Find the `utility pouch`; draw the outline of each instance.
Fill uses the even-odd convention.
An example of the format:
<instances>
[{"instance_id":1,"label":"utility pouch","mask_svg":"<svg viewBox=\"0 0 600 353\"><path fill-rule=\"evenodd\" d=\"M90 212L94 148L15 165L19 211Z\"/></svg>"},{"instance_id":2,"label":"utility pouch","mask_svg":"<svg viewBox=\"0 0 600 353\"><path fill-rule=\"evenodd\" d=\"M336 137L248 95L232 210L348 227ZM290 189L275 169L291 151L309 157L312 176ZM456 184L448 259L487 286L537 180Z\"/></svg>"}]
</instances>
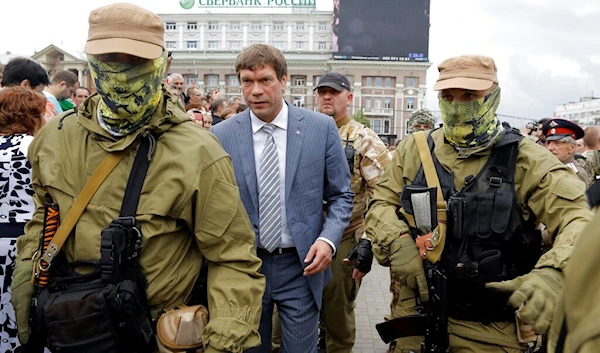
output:
<instances>
[{"instance_id":1,"label":"utility pouch","mask_svg":"<svg viewBox=\"0 0 600 353\"><path fill-rule=\"evenodd\" d=\"M157 336L160 342L164 347L173 352L179 352L194 349L202 348L203 344L202 339L202 335L204 328L208 322L208 311L203 305L189 306L183 305L173 309L166 309L164 314L160 317L157 323Z\"/></svg>"},{"instance_id":2,"label":"utility pouch","mask_svg":"<svg viewBox=\"0 0 600 353\"><path fill-rule=\"evenodd\" d=\"M350 170L351 174L354 172L354 168L355 160L356 149L351 145L349 140L349 136L347 136L347 137L344 150Z\"/></svg>"}]
</instances>

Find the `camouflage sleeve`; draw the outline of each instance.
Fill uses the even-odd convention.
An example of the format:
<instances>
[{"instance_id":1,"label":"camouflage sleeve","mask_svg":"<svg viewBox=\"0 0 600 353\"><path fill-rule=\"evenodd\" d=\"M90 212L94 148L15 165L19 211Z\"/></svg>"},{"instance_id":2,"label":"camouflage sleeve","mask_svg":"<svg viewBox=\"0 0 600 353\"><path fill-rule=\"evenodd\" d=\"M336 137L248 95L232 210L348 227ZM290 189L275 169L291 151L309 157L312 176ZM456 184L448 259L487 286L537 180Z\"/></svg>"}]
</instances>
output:
<instances>
[{"instance_id":1,"label":"camouflage sleeve","mask_svg":"<svg viewBox=\"0 0 600 353\"><path fill-rule=\"evenodd\" d=\"M396 239L400 235L409 232L408 225L397 217L396 211L400 205L399 196L404 186L403 169L403 165L402 161L407 152L400 149L405 145L406 139L400 145L389 164L374 190L373 197L370 203L365 222L365 230L368 237L372 240L373 246L373 252L379 263L385 266L389 265L389 247L392 241Z\"/></svg>"},{"instance_id":2,"label":"camouflage sleeve","mask_svg":"<svg viewBox=\"0 0 600 353\"><path fill-rule=\"evenodd\" d=\"M558 161L546 150L524 139L521 143L515 176L517 195L522 208L529 208L537 217L537 221L545 224L550 235L553 240L553 247L539 259L536 268L549 267L563 269L567 264L578 236L582 233L591 218L592 213L587 204L584 183L577 178L567 167Z\"/></svg>"},{"instance_id":3,"label":"camouflage sleeve","mask_svg":"<svg viewBox=\"0 0 600 353\"><path fill-rule=\"evenodd\" d=\"M385 145L373 131L369 129L364 129L364 134L360 143L358 152L361 156L360 169L361 174L366 183L366 189L368 200L372 199L374 189L379 179L384 173L386 168L390 161L387 149Z\"/></svg>"}]
</instances>

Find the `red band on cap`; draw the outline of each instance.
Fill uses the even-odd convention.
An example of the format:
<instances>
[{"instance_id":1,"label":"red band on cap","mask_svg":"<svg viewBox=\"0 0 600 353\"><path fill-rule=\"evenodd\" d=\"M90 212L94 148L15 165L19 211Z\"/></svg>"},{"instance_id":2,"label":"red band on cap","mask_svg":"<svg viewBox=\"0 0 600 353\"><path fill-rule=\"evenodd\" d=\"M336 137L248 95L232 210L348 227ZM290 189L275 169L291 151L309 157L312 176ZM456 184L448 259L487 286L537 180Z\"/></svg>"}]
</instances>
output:
<instances>
[{"instance_id":1,"label":"red band on cap","mask_svg":"<svg viewBox=\"0 0 600 353\"><path fill-rule=\"evenodd\" d=\"M547 136L556 135L569 135L573 137L574 138L576 138L576 133L574 130L564 127L557 127L555 128L551 128L549 131L550 134Z\"/></svg>"}]
</instances>

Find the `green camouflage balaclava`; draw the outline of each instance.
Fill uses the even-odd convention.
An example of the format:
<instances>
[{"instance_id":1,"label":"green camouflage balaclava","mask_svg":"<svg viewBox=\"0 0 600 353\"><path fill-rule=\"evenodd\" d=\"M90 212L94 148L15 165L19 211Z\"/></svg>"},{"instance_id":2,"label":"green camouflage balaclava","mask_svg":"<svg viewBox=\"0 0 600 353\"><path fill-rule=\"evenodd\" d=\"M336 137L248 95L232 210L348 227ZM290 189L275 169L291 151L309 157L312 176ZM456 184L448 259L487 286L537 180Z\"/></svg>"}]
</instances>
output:
<instances>
[{"instance_id":1,"label":"green camouflage balaclava","mask_svg":"<svg viewBox=\"0 0 600 353\"><path fill-rule=\"evenodd\" d=\"M429 130L434 128L435 122L435 118L431 112L428 109L424 108L413 113L408 121L407 133L411 134L418 131L424 131ZM428 128L416 127L416 125L428 125Z\"/></svg>"},{"instance_id":2,"label":"green camouflage balaclava","mask_svg":"<svg viewBox=\"0 0 600 353\"><path fill-rule=\"evenodd\" d=\"M444 135L449 142L458 149L465 152L479 150L488 146L492 143L502 130L503 130L495 113L500 101L500 87L496 87L494 90L484 97L470 102L455 102L446 101L440 98L439 102L442 118Z\"/></svg>"},{"instance_id":3,"label":"green camouflage balaclava","mask_svg":"<svg viewBox=\"0 0 600 353\"><path fill-rule=\"evenodd\" d=\"M167 52L163 52L160 57L140 64L131 64L116 62L102 62L94 55L88 54L88 61L91 74L98 92L102 98L98 107L99 120L112 135L122 136L132 133L146 124L151 118L155 111L162 96L161 84L166 70Z\"/></svg>"}]
</instances>

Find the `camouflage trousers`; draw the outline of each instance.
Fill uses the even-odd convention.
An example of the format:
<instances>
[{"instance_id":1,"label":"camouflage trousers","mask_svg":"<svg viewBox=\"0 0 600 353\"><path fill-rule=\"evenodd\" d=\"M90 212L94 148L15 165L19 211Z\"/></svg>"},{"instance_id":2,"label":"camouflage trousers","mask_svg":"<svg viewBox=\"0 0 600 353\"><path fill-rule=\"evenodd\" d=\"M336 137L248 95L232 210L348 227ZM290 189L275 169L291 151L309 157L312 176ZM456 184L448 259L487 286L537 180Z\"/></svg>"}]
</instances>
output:
<instances>
[{"instance_id":1,"label":"camouflage trousers","mask_svg":"<svg viewBox=\"0 0 600 353\"><path fill-rule=\"evenodd\" d=\"M476 353L480 352L503 353L521 353L527 351L527 347L517 343L516 327L514 322L493 322L489 324L485 324L478 322L457 320L450 318L448 326L449 340L452 353ZM392 303L392 318L417 314L414 308L416 304L414 292L408 288L401 285L396 281L392 281L393 298ZM408 337L396 339L396 344L395 353L400 353L421 352L420 346L424 337Z\"/></svg>"}]
</instances>

